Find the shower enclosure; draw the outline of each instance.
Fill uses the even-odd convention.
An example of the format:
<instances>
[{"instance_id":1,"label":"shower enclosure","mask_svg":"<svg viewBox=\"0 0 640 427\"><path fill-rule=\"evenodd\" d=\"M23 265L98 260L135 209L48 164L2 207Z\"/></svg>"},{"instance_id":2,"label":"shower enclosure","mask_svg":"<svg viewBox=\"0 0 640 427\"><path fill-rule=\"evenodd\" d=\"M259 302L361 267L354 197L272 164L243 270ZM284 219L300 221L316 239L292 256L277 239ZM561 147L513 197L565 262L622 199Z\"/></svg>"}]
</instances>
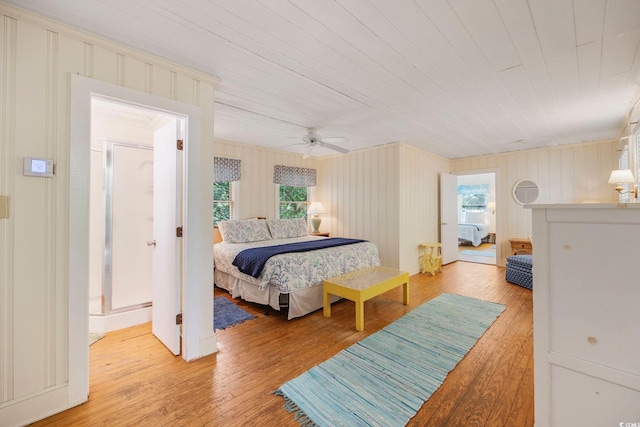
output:
<instances>
[{"instance_id":1,"label":"shower enclosure","mask_svg":"<svg viewBox=\"0 0 640 427\"><path fill-rule=\"evenodd\" d=\"M153 237L153 146L129 142L105 140L92 145L91 158L90 228L90 277L89 326L90 332L101 333L151 321L152 289L152 266L153 248L146 243Z\"/></svg>"}]
</instances>

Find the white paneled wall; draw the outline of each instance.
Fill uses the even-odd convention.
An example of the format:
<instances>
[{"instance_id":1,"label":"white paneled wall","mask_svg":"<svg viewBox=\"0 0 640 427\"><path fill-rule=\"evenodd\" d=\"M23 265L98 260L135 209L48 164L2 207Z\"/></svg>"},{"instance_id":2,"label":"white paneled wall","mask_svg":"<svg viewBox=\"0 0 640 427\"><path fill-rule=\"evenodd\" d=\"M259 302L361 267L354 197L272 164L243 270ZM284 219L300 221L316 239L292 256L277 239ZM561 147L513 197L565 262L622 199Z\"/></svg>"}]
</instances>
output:
<instances>
[{"instance_id":1,"label":"white paneled wall","mask_svg":"<svg viewBox=\"0 0 640 427\"><path fill-rule=\"evenodd\" d=\"M418 245L422 242L439 242L439 179L440 173L448 173L450 168L450 160L429 153L406 145L400 145L400 160L399 164L400 180L399 225L400 244L399 249L399 269L408 271L412 274L419 272L418 256Z\"/></svg>"},{"instance_id":2,"label":"white paneled wall","mask_svg":"<svg viewBox=\"0 0 640 427\"><path fill-rule=\"evenodd\" d=\"M330 213L332 235L370 240L378 245L382 265L417 273L418 269L418 244L422 241L438 241L438 173L448 171L450 161L403 144L396 143L326 159L320 160L320 174L319 196Z\"/></svg>"},{"instance_id":3,"label":"white paneled wall","mask_svg":"<svg viewBox=\"0 0 640 427\"><path fill-rule=\"evenodd\" d=\"M418 243L428 241L439 241L439 174L443 172L460 173L496 172L496 231L504 258L497 261L504 266L509 250L509 237L525 237L531 234L531 212L514 202L511 196L512 188L516 181L523 178L534 179L541 187L539 203L577 203L587 201L616 202L616 194L607 182L609 174L616 163L616 144L610 141L572 145L461 159L451 161L404 144L392 144L318 160L302 160L299 155L292 155L251 146L216 140L214 151L216 155L242 159L242 180L239 184L238 210L240 219L255 216L273 216L275 212L275 187L272 183L273 164L281 164L318 168L319 183L312 198L322 202L329 213L322 218L321 231L330 231L331 235L366 239L375 242L379 248L383 265L400 268L414 273L418 271Z\"/></svg>"},{"instance_id":4,"label":"white paneled wall","mask_svg":"<svg viewBox=\"0 0 640 427\"><path fill-rule=\"evenodd\" d=\"M399 145L393 144L320 160L320 176L318 190L318 196L329 213L330 228L325 231L330 231L332 236L368 239L377 244L382 264L396 268L398 264L399 232Z\"/></svg>"},{"instance_id":5,"label":"white paneled wall","mask_svg":"<svg viewBox=\"0 0 640 427\"><path fill-rule=\"evenodd\" d=\"M273 181L274 166L279 164L289 166L311 168L317 168L318 162L316 158L302 159L302 155L288 153L245 144L238 144L228 141L216 140L214 144L214 156L241 159L241 180L233 184L237 187L235 205L237 219L242 219L254 217L262 217L275 218L278 208L276 204L277 199L276 186ZM311 201L315 201L313 188L310 192Z\"/></svg>"},{"instance_id":6,"label":"white paneled wall","mask_svg":"<svg viewBox=\"0 0 640 427\"><path fill-rule=\"evenodd\" d=\"M549 148L528 150L501 154L452 160L452 173L496 171L496 202L497 244L501 245L503 257L500 264L504 265L510 249L508 239L515 237L528 237L531 233L531 211L515 203L511 195L513 185L520 179L526 178L536 181L540 188L540 196L536 203L554 204L561 203L604 202L617 202L617 194L608 182L609 175L616 166L617 162L616 143L609 141L567 145Z\"/></svg>"},{"instance_id":7,"label":"white paneled wall","mask_svg":"<svg viewBox=\"0 0 640 427\"><path fill-rule=\"evenodd\" d=\"M203 141L213 141L213 99L216 80L149 56L0 3L0 137L0 194L9 197L10 216L0 222L0 425L22 424L69 406L66 390L69 379L69 267L69 191L70 175L70 75L76 74L199 106L202 116L201 137ZM56 177L47 179L22 176L22 159L25 155L54 159L56 167Z\"/></svg>"}]
</instances>

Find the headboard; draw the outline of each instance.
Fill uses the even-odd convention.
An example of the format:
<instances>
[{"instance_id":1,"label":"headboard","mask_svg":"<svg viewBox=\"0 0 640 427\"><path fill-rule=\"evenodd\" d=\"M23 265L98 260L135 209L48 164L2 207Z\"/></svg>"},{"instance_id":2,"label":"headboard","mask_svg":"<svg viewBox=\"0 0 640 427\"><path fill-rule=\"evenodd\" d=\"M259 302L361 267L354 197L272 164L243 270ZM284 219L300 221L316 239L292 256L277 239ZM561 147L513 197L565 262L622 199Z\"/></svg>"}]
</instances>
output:
<instances>
[{"instance_id":1,"label":"headboard","mask_svg":"<svg viewBox=\"0 0 640 427\"><path fill-rule=\"evenodd\" d=\"M217 225L215 225L213 231L213 244L221 242L223 240L220 232Z\"/></svg>"}]
</instances>

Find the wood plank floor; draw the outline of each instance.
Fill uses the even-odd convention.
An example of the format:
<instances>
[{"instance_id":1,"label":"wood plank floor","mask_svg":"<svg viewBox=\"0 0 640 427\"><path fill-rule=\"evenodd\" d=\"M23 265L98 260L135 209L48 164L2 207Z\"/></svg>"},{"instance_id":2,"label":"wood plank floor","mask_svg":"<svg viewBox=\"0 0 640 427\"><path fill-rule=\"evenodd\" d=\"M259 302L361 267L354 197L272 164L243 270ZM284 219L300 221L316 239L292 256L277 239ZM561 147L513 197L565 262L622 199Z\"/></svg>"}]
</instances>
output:
<instances>
[{"instance_id":1,"label":"wood plank floor","mask_svg":"<svg viewBox=\"0 0 640 427\"><path fill-rule=\"evenodd\" d=\"M505 304L507 308L408 424L414 426L533 426L533 372L532 291L504 282L504 268L456 261L435 276L418 274L411 277L411 305L402 305L401 286L365 303L365 331L355 332L354 304L349 301L341 301L333 305L331 318L324 318L321 310L290 322L279 312L265 316L261 307L243 301L238 304L259 317L217 333L219 353L188 363L169 353L151 334L149 324L110 333L90 347L90 397L89 402L33 424L37 426L71 425L78 426L164 426L297 426L294 416L283 409L283 399L272 394L280 385L332 356L344 348L375 332L421 304L445 292L460 294Z\"/></svg>"}]
</instances>

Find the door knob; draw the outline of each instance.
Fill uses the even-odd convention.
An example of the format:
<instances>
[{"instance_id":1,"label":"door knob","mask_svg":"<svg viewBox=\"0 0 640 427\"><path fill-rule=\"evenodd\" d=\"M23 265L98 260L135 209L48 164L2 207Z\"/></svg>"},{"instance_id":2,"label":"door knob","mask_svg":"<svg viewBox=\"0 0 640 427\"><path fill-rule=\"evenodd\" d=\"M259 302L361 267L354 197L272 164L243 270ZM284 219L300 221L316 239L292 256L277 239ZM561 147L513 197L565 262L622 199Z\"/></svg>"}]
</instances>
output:
<instances>
[{"instance_id":1,"label":"door knob","mask_svg":"<svg viewBox=\"0 0 640 427\"><path fill-rule=\"evenodd\" d=\"M154 240L150 241L147 241L147 245L150 246L154 246L155 248L156 244L156 241Z\"/></svg>"}]
</instances>

